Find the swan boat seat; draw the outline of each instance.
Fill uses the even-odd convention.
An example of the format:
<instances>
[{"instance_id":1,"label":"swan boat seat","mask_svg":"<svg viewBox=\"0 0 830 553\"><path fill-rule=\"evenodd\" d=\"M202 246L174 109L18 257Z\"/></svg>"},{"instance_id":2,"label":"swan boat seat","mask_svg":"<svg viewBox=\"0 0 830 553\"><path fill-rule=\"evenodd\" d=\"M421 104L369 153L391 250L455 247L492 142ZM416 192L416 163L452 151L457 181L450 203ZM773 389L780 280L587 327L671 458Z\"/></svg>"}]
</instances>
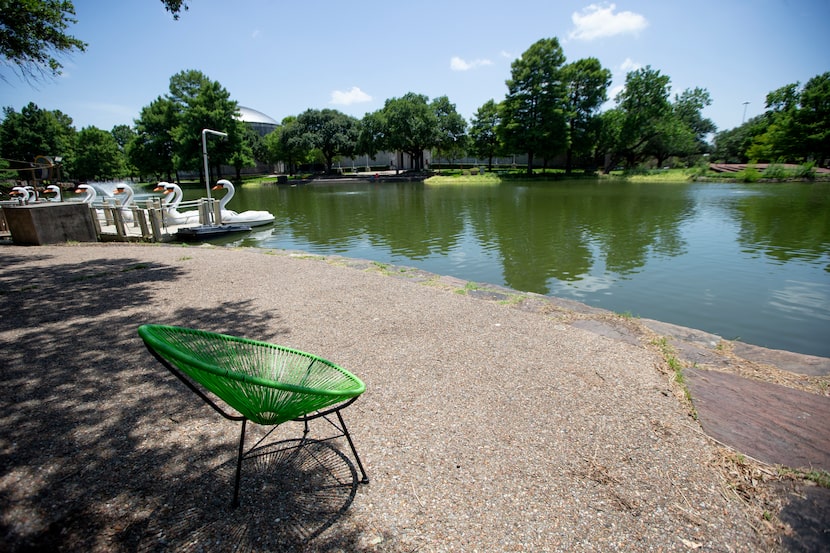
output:
<instances>
[{"instance_id":1,"label":"swan boat seat","mask_svg":"<svg viewBox=\"0 0 830 553\"><path fill-rule=\"evenodd\" d=\"M146 324L138 327L138 333L151 354L202 399L226 419L242 422L241 427L232 505L238 507L242 462L257 446L245 452L245 433L247 420L262 425L276 426L289 421L304 422L303 440L308 435L310 420L324 417L340 432L334 437L345 436L362 475L362 484L369 481L340 411L355 401L365 390L364 383L348 371L327 360L311 354L265 342L199 330L173 326ZM329 415L336 415L337 423L332 419ZM215 398L219 399L227 405L221 405Z\"/></svg>"}]
</instances>

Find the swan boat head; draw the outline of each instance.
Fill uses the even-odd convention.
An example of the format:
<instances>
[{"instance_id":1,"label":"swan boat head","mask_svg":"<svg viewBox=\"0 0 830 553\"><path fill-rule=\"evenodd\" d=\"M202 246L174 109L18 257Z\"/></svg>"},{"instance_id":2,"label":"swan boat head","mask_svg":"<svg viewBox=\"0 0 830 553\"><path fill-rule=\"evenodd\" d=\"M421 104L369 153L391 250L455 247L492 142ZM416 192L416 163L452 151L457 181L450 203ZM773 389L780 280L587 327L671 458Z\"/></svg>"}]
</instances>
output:
<instances>
[{"instance_id":1,"label":"swan boat head","mask_svg":"<svg viewBox=\"0 0 830 553\"><path fill-rule=\"evenodd\" d=\"M51 201L58 202L62 202L62 193L60 187L54 184L50 184L45 188L44 193L55 194L55 198L51 198Z\"/></svg>"},{"instance_id":2,"label":"swan boat head","mask_svg":"<svg viewBox=\"0 0 830 553\"><path fill-rule=\"evenodd\" d=\"M88 204L92 204L97 197L97 193L93 187L89 185L85 184L81 184L75 189L75 193L80 194L85 194L81 197L81 201Z\"/></svg>"},{"instance_id":3,"label":"swan boat head","mask_svg":"<svg viewBox=\"0 0 830 553\"><path fill-rule=\"evenodd\" d=\"M16 186L11 189L10 194L12 196L21 198L24 204L28 203L31 197L29 190L25 187L20 186Z\"/></svg>"}]
</instances>

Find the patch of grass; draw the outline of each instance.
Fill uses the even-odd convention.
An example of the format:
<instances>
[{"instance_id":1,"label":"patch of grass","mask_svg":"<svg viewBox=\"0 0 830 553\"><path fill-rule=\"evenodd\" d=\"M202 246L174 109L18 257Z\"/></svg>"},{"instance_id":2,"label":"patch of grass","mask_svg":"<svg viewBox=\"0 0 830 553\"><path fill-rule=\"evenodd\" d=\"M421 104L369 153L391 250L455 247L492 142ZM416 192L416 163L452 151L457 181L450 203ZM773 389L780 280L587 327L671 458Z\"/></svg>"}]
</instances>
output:
<instances>
[{"instance_id":1,"label":"patch of grass","mask_svg":"<svg viewBox=\"0 0 830 553\"><path fill-rule=\"evenodd\" d=\"M674 380L680 387L689 405L691 415L697 421L698 415L693 405L691 395L683 371L683 366L681 362L675 355L675 350L668 342L667 337L662 337L652 342L661 352L666 362L670 369L674 374Z\"/></svg>"},{"instance_id":2,"label":"patch of grass","mask_svg":"<svg viewBox=\"0 0 830 553\"><path fill-rule=\"evenodd\" d=\"M499 300L499 304L503 305L512 306L520 304L525 299L525 295L520 293L511 293L507 299Z\"/></svg>"},{"instance_id":3,"label":"patch of grass","mask_svg":"<svg viewBox=\"0 0 830 553\"><path fill-rule=\"evenodd\" d=\"M693 178L695 173L694 169L684 169L656 169L634 174L624 174L625 179L631 182L687 182Z\"/></svg>"},{"instance_id":4,"label":"patch of grass","mask_svg":"<svg viewBox=\"0 0 830 553\"><path fill-rule=\"evenodd\" d=\"M449 185L453 184L457 185L461 184L466 185L489 185L500 184L502 181L501 177L494 173L486 173L482 175L435 175L424 180L424 183L430 185Z\"/></svg>"},{"instance_id":5,"label":"patch of grass","mask_svg":"<svg viewBox=\"0 0 830 553\"><path fill-rule=\"evenodd\" d=\"M481 285L477 283L468 281L463 288L456 290L456 292L462 294L466 294L472 291L483 289Z\"/></svg>"},{"instance_id":6,"label":"patch of grass","mask_svg":"<svg viewBox=\"0 0 830 553\"><path fill-rule=\"evenodd\" d=\"M374 261L370 263L380 272L385 275L389 275L392 273L391 264Z\"/></svg>"},{"instance_id":7,"label":"patch of grass","mask_svg":"<svg viewBox=\"0 0 830 553\"><path fill-rule=\"evenodd\" d=\"M824 488L830 488L830 472L824 470L818 469L805 470L801 469L793 469L782 467L780 470L780 474L811 481Z\"/></svg>"}]
</instances>

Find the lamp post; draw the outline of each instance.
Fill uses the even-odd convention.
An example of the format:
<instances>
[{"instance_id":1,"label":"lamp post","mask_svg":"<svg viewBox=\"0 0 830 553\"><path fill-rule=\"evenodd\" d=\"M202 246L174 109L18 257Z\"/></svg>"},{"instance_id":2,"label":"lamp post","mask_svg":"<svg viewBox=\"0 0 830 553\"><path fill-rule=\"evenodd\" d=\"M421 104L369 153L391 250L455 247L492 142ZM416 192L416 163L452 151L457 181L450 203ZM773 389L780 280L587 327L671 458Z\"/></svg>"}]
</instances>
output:
<instances>
[{"instance_id":1,"label":"lamp post","mask_svg":"<svg viewBox=\"0 0 830 553\"><path fill-rule=\"evenodd\" d=\"M223 137L228 137L227 133L222 132L209 129L203 129L201 133L202 141L203 158L205 175L206 189L207 197L209 204L211 199L210 185L209 168L207 148L207 134L211 134ZM213 223L211 210L208 210L208 223Z\"/></svg>"}]
</instances>

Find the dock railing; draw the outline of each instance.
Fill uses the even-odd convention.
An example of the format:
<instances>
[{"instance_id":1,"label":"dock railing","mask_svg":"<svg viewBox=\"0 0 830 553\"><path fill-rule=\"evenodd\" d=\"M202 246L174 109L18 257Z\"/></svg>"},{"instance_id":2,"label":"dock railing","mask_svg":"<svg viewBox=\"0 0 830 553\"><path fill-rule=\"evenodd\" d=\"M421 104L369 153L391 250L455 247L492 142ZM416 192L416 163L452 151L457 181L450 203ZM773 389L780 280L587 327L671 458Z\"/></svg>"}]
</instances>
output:
<instances>
[{"instance_id":1,"label":"dock railing","mask_svg":"<svg viewBox=\"0 0 830 553\"><path fill-rule=\"evenodd\" d=\"M213 221L220 223L219 201L205 198L180 203L180 208L195 208L199 215L198 223L178 224L169 221L165 216L166 208L162 207L158 198L152 198L144 201L138 201L131 205L126 212L132 214L128 218L123 207L114 203L110 200L103 205L95 205L91 206L98 236L100 241L137 241L164 242L172 240L179 228L192 226L209 224L208 213L213 213Z\"/></svg>"}]
</instances>

